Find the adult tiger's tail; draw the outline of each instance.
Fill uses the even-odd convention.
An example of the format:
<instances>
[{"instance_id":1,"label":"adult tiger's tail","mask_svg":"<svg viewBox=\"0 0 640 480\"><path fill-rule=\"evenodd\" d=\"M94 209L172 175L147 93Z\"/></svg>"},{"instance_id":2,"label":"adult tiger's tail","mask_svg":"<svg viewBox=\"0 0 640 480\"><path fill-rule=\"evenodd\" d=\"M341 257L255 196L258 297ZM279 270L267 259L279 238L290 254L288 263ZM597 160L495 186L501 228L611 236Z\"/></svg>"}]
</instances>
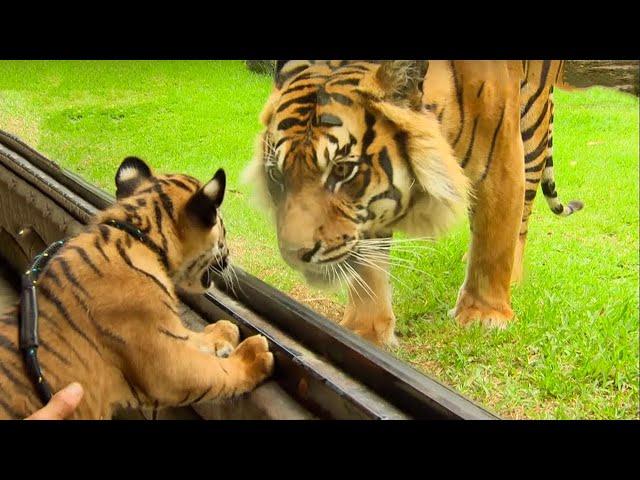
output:
<instances>
[{"instance_id":1,"label":"adult tiger's tail","mask_svg":"<svg viewBox=\"0 0 640 480\"><path fill-rule=\"evenodd\" d=\"M573 89L570 85L565 82L565 61L559 61L557 67L554 84L551 88L549 99L550 107L550 117L548 129L548 141L547 156L541 180L541 188L549 207L554 214L561 216L568 216L581 209L585 206L581 200L572 200L566 205L562 203L558 197L555 182L553 166L552 146L553 142L553 122L554 114L553 87L556 86L562 89Z\"/></svg>"},{"instance_id":2,"label":"adult tiger's tail","mask_svg":"<svg viewBox=\"0 0 640 480\"><path fill-rule=\"evenodd\" d=\"M532 212L534 200L540 186L550 208L556 215L567 216L583 208L583 203L576 200L563 204L558 197L554 178L553 163L553 95L554 87L565 88L564 80L564 62L560 61L546 60L542 61L523 61L523 78L520 89L521 99L521 134L524 148L525 190L522 221L519 234L522 239L526 238L529 219Z\"/></svg>"},{"instance_id":3,"label":"adult tiger's tail","mask_svg":"<svg viewBox=\"0 0 640 480\"><path fill-rule=\"evenodd\" d=\"M559 200L554 179L552 156L549 156L547 160L543 173L541 183L541 188L549 207L555 215L564 216L568 216L582 209L584 205L582 201L578 200L573 200L565 205Z\"/></svg>"}]
</instances>

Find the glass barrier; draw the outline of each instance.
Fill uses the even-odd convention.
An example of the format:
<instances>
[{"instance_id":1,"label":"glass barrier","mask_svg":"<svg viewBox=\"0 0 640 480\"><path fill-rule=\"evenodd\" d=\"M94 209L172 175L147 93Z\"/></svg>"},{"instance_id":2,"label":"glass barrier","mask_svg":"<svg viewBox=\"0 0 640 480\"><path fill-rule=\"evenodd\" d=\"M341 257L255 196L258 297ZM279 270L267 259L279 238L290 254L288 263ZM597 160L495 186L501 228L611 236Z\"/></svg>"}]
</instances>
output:
<instances>
[{"instance_id":1,"label":"glass barrier","mask_svg":"<svg viewBox=\"0 0 640 480\"><path fill-rule=\"evenodd\" d=\"M124 157L136 154L159 171L186 173L205 181L221 166L227 171L227 189L223 210L232 266L237 266L327 318L367 338L405 363L453 388L504 418L638 418L638 98L609 88L569 91L550 88L563 80L560 62L513 62L508 72L492 62L476 62L472 66L443 62L371 64L219 61L0 61L0 129L13 133L42 153L108 192L115 193L114 173ZM498 266L510 241L501 238L511 229L516 243L515 279ZM506 81L518 68L520 94L505 102ZM468 267L474 271L461 306L451 317ZM221 286L233 295L241 285L232 267ZM463 196L471 192L474 233L470 232ZM511 314L500 301L501 288L511 289ZM521 134L524 153L504 131L510 127ZM511 198L519 193L526 201L515 214ZM479 198L493 207L485 217L475 202ZM503 157L513 151L516 168L504 164ZM481 299L471 294L473 289L484 289ZM473 237L475 253L467 254Z\"/></svg>"}]
</instances>

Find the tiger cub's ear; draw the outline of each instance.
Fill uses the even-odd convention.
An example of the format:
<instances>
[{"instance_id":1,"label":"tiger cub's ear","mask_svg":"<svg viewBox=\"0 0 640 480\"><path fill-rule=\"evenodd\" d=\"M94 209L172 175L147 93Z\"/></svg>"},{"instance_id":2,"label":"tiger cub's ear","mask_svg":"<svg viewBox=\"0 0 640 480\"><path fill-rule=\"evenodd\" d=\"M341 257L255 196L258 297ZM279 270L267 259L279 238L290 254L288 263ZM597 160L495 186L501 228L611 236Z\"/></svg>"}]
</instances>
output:
<instances>
[{"instance_id":1,"label":"tiger cub's ear","mask_svg":"<svg viewBox=\"0 0 640 480\"><path fill-rule=\"evenodd\" d=\"M224 169L219 169L211 180L196 192L189 200L185 208L187 215L194 219L206 228L211 228L215 225L217 216L217 211L223 202L226 185L226 175Z\"/></svg>"},{"instance_id":2,"label":"tiger cub's ear","mask_svg":"<svg viewBox=\"0 0 640 480\"><path fill-rule=\"evenodd\" d=\"M383 92L385 101L386 99L398 104L406 105L412 108L421 108L421 103L423 82L427 72L428 66L428 61L404 60L395 60L393 61L383 61L376 73L376 79Z\"/></svg>"},{"instance_id":3,"label":"tiger cub's ear","mask_svg":"<svg viewBox=\"0 0 640 480\"><path fill-rule=\"evenodd\" d=\"M150 168L142 159L135 157L126 157L123 161L118 169L115 178L115 183L117 188L116 193L116 197L118 200L130 196L141 182L153 176Z\"/></svg>"}]
</instances>

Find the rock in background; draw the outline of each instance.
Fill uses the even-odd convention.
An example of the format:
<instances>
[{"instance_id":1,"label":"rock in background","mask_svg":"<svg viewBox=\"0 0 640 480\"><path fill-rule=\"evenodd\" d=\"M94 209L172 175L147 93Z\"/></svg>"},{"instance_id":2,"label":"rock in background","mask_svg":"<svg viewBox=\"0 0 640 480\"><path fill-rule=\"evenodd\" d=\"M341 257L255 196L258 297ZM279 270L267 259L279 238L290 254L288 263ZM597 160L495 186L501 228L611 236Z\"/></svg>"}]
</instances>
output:
<instances>
[{"instance_id":1,"label":"rock in background","mask_svg":"<svg viewBox=\"0 0 640 480\"><path fill-rule=\"evenodd\" d=\"M613 88L640 96L639 78L640 74L640 62L636 60L566 60L564 81L574 87L583 88L598 85ZM245 60L248 70L262 74L272 74L275 69L275 60Z\"/></svg>"},{"instance_id":2,"label":"rock in background","mask_svg":"<svg viewBox=\"0 0 640 480\"><path fill-rule=\"evenodd\" d=\"M245 60L248 69L254 72L262 74L272 74L275 70L275 60Z\"/></svg>"},{"instance_id":3,"label":"rock in background","mask_svg":"<svg viewBox=\"0 0 640 480\"><path fill-rule=\"evenodd\" d=\"M598 85L613 88L636 95L640 94L639 82L640 70L640 61L636 60L568 60L565 65L564 81L570 85L576 87L588 87Z\"/></svg>"}]
</instances>

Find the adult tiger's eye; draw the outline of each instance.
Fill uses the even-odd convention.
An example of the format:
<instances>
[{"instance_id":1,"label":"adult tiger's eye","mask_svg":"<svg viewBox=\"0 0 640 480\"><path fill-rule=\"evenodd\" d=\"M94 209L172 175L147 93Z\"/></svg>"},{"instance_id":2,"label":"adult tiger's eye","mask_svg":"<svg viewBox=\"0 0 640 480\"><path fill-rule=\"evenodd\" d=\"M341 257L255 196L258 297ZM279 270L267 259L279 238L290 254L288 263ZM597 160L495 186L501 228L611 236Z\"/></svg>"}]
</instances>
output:
<instances>
[{"instance_id":1,"label":"adult tiger's eye","mask_svg":"<svg viewBox=\"0 0 640 480\"><path fill-rule=\"evenodd\" d=\"M279 169L273 167L268 170L268 172L269 176L273 182L274 182L280 185L281 184L283 179L282 174Z\"/></svg>"},{"instance_id":2,"label":"adult tiger's eye","mask_svg":"<svg viewBox=\"0 0 640 480\"><path fill-rule=\"evenodd\" d=\"M342 162L337 164L333 168L333 174L337 177L341 179L348 177L352 170L355 165L351 163Z\"/></svg>"},{"instance_id":3,"label":"adult tiger's eye","mask_svg":"<svg viewBox=\"0 0 640 480\"><path fill-rule=\"evenodd\" d=\"M285 189L284 182L284 178L282 173L277 167L273 166L267 169L267 174L270 181L268 181L268 189L273 199L277 201Z\"/></svg>"}]
</instances>

